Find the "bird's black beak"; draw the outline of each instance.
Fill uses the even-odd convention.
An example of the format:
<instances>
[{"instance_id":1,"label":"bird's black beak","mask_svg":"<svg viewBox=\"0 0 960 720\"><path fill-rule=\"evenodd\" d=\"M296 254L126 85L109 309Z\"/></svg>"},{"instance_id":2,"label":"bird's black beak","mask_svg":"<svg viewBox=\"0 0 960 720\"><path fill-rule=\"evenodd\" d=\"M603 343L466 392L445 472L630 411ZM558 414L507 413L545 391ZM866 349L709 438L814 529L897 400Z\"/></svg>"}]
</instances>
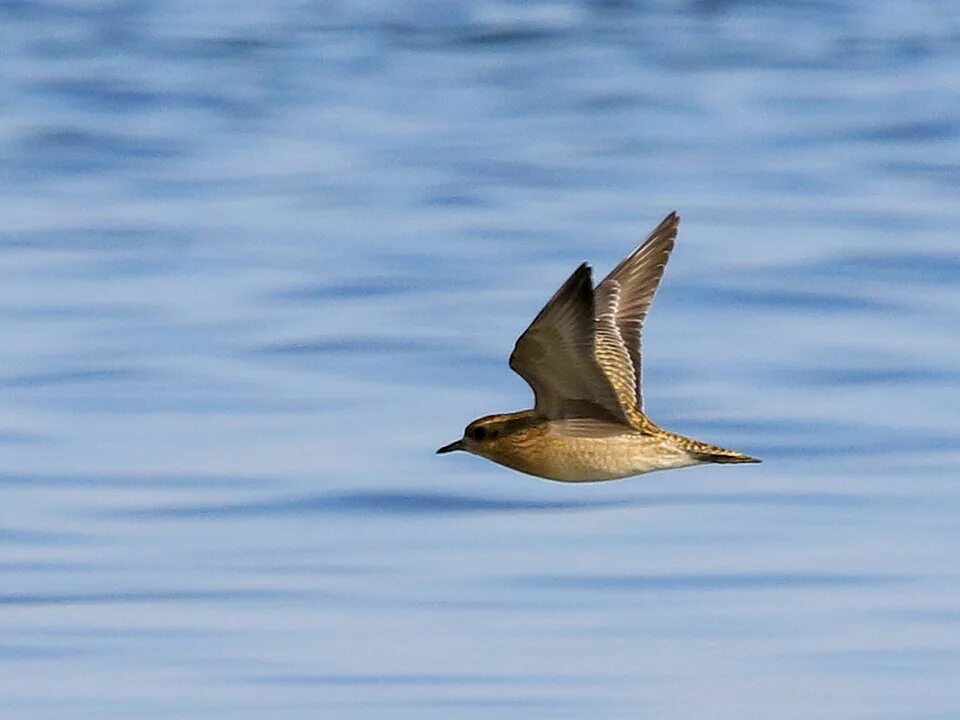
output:
<instances>
[{"instance_id":1,"label":"bird's black beak","mask_svg":"<svg viewBox=\"0 0 960 720\"><path fill-rule=\"evenodd\" d=\"M443 454L451 452L466 449L462 438L451 443L440 448L436 452L436 454Z\"/></svg>"}]
</instances>

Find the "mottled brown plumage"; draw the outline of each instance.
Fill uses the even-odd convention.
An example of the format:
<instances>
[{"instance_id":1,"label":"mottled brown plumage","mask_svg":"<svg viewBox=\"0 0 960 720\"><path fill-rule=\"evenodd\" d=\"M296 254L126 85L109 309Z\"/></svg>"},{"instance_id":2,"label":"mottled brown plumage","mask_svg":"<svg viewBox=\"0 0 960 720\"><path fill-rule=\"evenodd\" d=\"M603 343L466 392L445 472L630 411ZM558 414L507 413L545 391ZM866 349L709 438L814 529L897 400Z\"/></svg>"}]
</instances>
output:
<instances>
[{"instance_id":1,"label":"mottled brown plumage","mask_svg":"<svg viewBox=\"0 0 960 720\"><path fill-rule=\"evenodd\" d=\"M641 328L658 287L677 234L680 216L672 212L633 253L625 259L594 289L589 265L582 264L552 297L517 341L509 365L532 387L536 401L533 409L481 418L468 425L461 439L439 449L437 453L464 450L526 473L555 480L578 482L606 480L703 463L741 463L760 462L755 458L660 429L643 412L641 388Z\"/></svg>"}]
</instances>

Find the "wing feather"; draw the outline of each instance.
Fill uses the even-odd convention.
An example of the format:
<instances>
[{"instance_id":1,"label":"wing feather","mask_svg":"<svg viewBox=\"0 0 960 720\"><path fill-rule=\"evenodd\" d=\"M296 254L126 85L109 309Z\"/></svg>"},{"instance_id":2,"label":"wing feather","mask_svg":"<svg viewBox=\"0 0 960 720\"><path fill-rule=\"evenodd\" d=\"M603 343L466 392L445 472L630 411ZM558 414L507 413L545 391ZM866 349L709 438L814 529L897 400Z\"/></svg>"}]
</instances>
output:
<instances>
[{"instance_id":1,"label":"wing feather","mask_svg":"<svg viewBox=\"0 0 960 720\"><path fill-rule=\"evenodd\" d=\"M588 265L582 264L557 291L518 340L510 359L510 367L525 379L534 391L536 415L549 419L559 419L571 417L599 417L613 422L626 423L627 419L611 384L595 358L595 338L596 324L592 276Z\"/></svg>"},{"instance_id":2,"label":"wing feather","mask_svg":"<svg viewBox=\"0 0 960 720\"><path fill-rule=\"evenodd\" d=\"M597 320L598 332L603 336L602 340L598 338L598 352L606 355L597 359L616 391L622 406L642 411L642 361L641 344L642 326L658 288L678 232L679 215L674 211L664 219L638 248L614 268L595 290L595 305L599 314Z\"/></svg>"}]
</instances>

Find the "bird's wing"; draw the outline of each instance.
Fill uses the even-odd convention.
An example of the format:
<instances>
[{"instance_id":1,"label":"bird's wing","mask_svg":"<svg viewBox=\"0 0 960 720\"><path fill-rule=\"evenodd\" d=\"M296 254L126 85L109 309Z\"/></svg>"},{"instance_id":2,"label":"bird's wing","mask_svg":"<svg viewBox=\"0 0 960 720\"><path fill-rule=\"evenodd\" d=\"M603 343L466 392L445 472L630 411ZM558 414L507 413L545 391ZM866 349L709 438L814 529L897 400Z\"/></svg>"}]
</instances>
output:
<instances>
[{"instance_id":1,"label":"bird's wing","mask_svg":"<svg viewBox=\"0 0 960 720\"><path fill-rule=\"evenodd\" d=\"M577 417L558 420L549 423L549 431L564 437L570 437L596 439L609 439L633 434L634 429L621 423L613 423L607 420L590 417L582 418Z\"/></svg>"},{"instance_id":2,"label":"bird's wing","mask_svg":"<svg viewBox=\"0 0 960 720\"><path fill-rule=\"evenodd\" d=\"M658 287L677 235L680 217L674 212L667 216L638 248L614 268L595 290L595 304L597 316L597 360L616 392L622 407L642 411L641 340L642 326Z\"/></svg>"},{"instance_id":3,"label":"bird's wing","mask_svg":"<svg viewBox=\"0 0 960 720\"><path fill-rule=\"evenodd\" d=\"M598 364L595 354L595 337L596 323L592 278L589 266L582 264L557 291L518 340L510 358L510 367L528 382L535 394L535 411L538 416L550 419L577 417L595 417L627 425L627 417L607 376Z\"/></svg>"}]
</instances>

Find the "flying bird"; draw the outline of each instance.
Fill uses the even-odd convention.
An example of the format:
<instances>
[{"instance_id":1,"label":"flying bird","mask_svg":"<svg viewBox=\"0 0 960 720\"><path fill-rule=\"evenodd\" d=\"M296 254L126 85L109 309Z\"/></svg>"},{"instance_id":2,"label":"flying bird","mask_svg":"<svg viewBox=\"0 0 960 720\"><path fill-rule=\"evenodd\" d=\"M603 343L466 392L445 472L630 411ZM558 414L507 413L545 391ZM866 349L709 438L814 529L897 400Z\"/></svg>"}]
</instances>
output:
<instances>
[{"instance_id":1,"label":"flying bird","mask_svg":"<svg viewBox=\"0 0 960 720\"><path fill-rule=\"evenodd\" d=\"M461 450L538 477L567 482L587 482L617 479L655 471L709 463L758 463L759 459L662 429L644 414L641 389L641 330L675 242L680 219L676 211L667 216L647 239L594 288L590 266L584 263L565 281L517 341L508 364L531 386L535 399L533 409L482 417L468 424L462 438L440 448L438 454Z\"/></svg>"}]
</instances>

